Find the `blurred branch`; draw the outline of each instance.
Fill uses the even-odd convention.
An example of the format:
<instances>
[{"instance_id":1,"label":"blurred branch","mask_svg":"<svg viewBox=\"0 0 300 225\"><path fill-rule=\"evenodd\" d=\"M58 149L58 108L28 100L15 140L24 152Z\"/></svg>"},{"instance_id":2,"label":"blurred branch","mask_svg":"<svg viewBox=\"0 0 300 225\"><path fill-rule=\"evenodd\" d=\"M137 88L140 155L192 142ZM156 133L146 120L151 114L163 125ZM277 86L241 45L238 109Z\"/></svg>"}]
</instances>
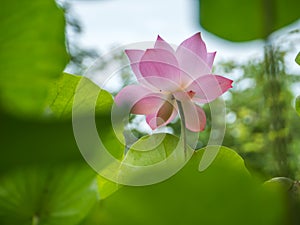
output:
<instances>
[{"instance_id":1,"label":"blurred branch","mask_svg":"<svg viewBox=\"0 0 300 225\"><path fill-rule=\"evenodd\" d=\"M79 75L84 73L87 68L95 59L99 57L99 55L97 51L93 49L89 49L83 48L77 43L78 37L83 31L83 29L79 19L75 16L72 10L72 6L70 2L66 1L62 1L59 3L65 12L66 22L67 23L66 30L67 35L66 44L67 49L70 56L70 61L66 69L68 72Z\"/></svg>"},{"instance_id":2,"label":"blurred branch","mask_svg":"<svg viewBox=\"0 0 300 225\"><path fill-rule=\"evenodd\" d=\"M289 106L284 97L282 92L285 85L285 75L284 71L280 70L279 65L280 60L278 58L278 54L275 49L271 43L267 42L265 48L264 61L265 59L264 90L264 99L266 110L268 110L270 116L269 119L268 136L269 136L268 140L270 143L270 147L272 150L276 159L278 168L278 176L289 176L293 177L292 171L289 167L288 158L289 154L288 139L288 133L284 132L286 130L287 126L285 109Z\"/></svg>"}]
</instances>

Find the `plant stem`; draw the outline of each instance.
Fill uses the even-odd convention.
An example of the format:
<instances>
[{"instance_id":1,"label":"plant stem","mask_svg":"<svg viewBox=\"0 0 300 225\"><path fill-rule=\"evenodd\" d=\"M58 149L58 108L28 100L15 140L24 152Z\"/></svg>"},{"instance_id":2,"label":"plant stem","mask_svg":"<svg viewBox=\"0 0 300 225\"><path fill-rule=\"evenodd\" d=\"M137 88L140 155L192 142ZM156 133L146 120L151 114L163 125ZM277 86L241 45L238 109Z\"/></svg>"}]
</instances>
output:
<instances>
[{"instance_id":1,"label":"plant stem","mask_svg":"<svg viewBox=\"0 0 300 225\"><path fill-rule=\"evenodd\" d=\"M187 156L187 138L186 131L185 118L182 105L180 101L178 100L176 100L178 107L179 113L181 120L181 135L183 138L184 152L185 160Z\"/></svg>"},{"instance_id":2,"label":"plant stem","mask_svg":"<svg viewBox=\"0 0 300 225\"><path fill-rule=\"evenodd\" d=\"M32 225L38 225L39 223L39 217L36 215L34 215L32 219Z\"/></svg>"},{"instance_id":3,"label":"plant stem","mask_svg":"<svg viewBox=\"0 0 300 225\"><path fill-rule=\"evenodd\" d=\"M265 82L266 82L264 86L265 106L269 111L269 128L268 132L270 145L269 145L272 150L276 160L278 168L277 176L292 176L291 171L289 167L288 158L289 153L288 150L288 139L285 130L287 126L285 110L288 106L284 98L282 98L284 86L284 72L279 67L279 60L276 51L270 42L271 41L267 41L265 48Z\"/></svg>"}]
</instances>

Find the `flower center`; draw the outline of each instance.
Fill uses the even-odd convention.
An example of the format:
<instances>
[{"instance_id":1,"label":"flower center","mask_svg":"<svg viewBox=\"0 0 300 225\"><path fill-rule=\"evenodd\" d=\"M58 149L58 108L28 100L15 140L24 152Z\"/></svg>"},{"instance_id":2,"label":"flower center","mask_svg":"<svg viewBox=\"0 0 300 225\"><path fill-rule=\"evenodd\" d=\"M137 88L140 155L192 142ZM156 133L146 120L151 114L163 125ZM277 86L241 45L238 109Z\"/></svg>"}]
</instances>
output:
<instances>
[{"instance_id":1,"label":"flower center","mask_svg":"<svg viewBox=\"0 0 300 225\"><path fill-rule=\"evenodd\" d=\"M192 99L196 93L197 92L195 92L191 90L187 92L188 96Z\"/></svg>"}]
</instances>

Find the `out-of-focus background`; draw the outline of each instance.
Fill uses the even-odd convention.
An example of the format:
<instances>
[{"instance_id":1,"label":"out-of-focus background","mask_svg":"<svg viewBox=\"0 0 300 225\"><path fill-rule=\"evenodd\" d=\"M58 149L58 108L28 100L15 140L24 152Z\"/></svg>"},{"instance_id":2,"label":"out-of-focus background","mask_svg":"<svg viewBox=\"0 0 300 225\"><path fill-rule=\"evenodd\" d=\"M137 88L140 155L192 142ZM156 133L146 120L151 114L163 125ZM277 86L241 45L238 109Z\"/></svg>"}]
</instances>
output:
<instances>
[{"instance_id":1,"label":"out-of-focus background","mask_svg":"<svg viewBox=\"0 0 300 225\"><path fill-rule=\"evenodd\" d=\"M186 38L200 31L209 51L217 51L214 72L234 80L234 88L224 96L227 104L227 130L224 145L234 149L244 156L249 167L260 173L267 178L281 173L276 157L281 158L287 158L285 164L285 170L293 170L297 167L299 143L297 136L299 132L296 113L293 107L295 98L300 92L300 72L299 67L294 60L299 50L299 32L300 22L296 16L288 16L282 25L279 20L282 15L276 11L278 18L269 18L281 25L277 28L263 28L264 16L262 12L250 12L257 7L263 11L264 4L258 1L242 7L239 14L239 7L232 7L229 2L224 7L237 12L236 18L231 18L232 24L225 24L229 19L221 19L225 16L229 16L231 12L218 13L220 6L215 9L207 3L202 4L202 13L200 2L195 0L159 1L146 1L130 0L125 2L120 0L105 1L63 1L62 3L67 9L69 21L68 36L71 47L79 47L88 54L84 59L67 67L67 71L80 74L84 74L95 63L94 59L112 54L116 57L101 60L105 64L98 76L109 76L108 71L109 65L119 60L120 67L128 62L122 50L114 50L131 43L155 40L158 34L170 43L178 45ZM277 67L275 76L281 88L277 90L264 75L265 71L265 46L271 44L275 53ZM127 71L120 71L121 79L110 82L105 88L115 93L132 81L133 74ZM141 135L152 132L141 116L133 119L133 127ZM200 134L198 148L206 146L209 136L209 125L206 133ZM179 120L164 131L172 133L179 130ZM227 33L220 29L220 33L226 38L209 31L219 30L215 24L226 27ZM280 120L281 124L277 131L272 130L274 125L275 120ZM206 8L210 16L200 22L201 15L206 14ZM278 148L278 153L273 152L271 142ZM262 16L252 22L245 20L257 16ZM267 110L271 108L278 108L276 113ZM272 6L265 6L267 10L273 10ZM286 10L293 6L291 1L288 6ZM73 52L79 56L75 59L80 58L80 53ZM209 21L211 16L216 21ZM210 107L206 106L207 115ZM281 101L281 103L276 103L272 101ZM269 104L278 104L273 107ZM243 16L243 10L247 10Z\"/></svg>"},{"instance_id":2,"label":"out-of-focus background","mask_svg":"<svg viewBox=\"0 0 300 225\"><path fill-rule=\"evenodd\" d=\"M300 67L295 60L300 48L300 2L296 0L213 0L166 0L162 1L130 0L33 0L29 1L3 0L0 9L0 209L0 225L47 225L150 224L262 224L266 225L289 224L299 224L299 215L300 143L300 120L295 109L295 99L300 93ZM226 104L226 131L224 141L218 157L209 169L202 174L197 171L198 161L203 151L199 149L187 167L170 179L161 183L145 187L124 187L98 176L87 164L80 153L73 133L72 120L72 104L77 85L84 80L87 97L100 90L96 75L91 81L82 77L92 72L104 77L110 75L111 67L120 68L129 64L122 47L135 42L154 41L159 33L169 43L178 45L185 39L200 31L209 51L217 51L213 72L234 80L234 86L224 97ZM114 134L110 120L113 97L122 87L134 81L132 71L127 67L118 71L118 79L112 80L98 98L95 119L100 138L115 158L129 162L146 163L130 147L135 141L126 136L126 128L134 133L137 139L151 133L154 137L159 132L180 135L180 119L176 120L165 128L152 132L142 117L130 116L130 125L125 128L126 149L131 154L124 156L125 147L121 145ZM205 148L210 134L210 108L208 104L203 106L208 119L205 131L199 134L197 149ZM153 151L160 153L157 159L161 159L179 139L175 136L167 135L165 141ZM282 189L264 188L262 183L273 177L285 177L274 180Z\"/></svg>"}]
</instances>

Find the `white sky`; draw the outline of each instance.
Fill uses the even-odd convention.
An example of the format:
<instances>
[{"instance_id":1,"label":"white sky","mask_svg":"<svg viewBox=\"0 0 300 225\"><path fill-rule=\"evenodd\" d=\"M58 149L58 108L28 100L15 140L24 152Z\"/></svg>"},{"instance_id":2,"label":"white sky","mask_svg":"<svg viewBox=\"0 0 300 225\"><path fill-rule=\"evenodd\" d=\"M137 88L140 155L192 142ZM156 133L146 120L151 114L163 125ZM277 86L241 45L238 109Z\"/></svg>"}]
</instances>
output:
<instances>
[{"instance_id":1,"label":"white sky","mask_svg":"<svg viewBox=\"0 0 300 225\"><path fill-rule=\"evenodd\" d=\"M198 24L198 1L194 0L113 0L104 0L102 1L73 1L73 11L83 24L84 32L79 39L82 46L92 47L105 52L113 46L145 41L154 41L159 33L165 40L176 45L180 44L183 40L197 32L202 32L202 36L206 43L209 51L213 51L217 50L217 59L232 57L240 59L258 52L262 52L263 42L257 41L240 44L233 43L223 40L204 31ZM237 53L240 56L236 57Z\"/></svg>"}]
</instances>

